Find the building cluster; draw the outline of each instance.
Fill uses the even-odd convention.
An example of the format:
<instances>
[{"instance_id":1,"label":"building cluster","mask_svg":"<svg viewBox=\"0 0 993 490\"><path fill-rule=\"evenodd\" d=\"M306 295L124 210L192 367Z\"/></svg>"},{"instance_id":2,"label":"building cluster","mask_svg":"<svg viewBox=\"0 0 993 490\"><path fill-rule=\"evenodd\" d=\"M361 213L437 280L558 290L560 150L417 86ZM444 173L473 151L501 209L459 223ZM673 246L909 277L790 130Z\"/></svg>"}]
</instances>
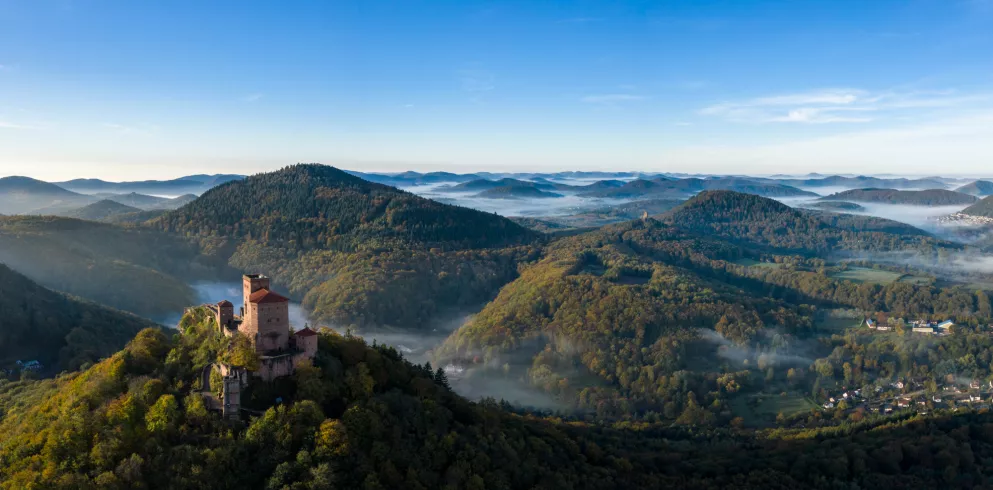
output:
<instances>
[{"instance_id":1,"label":"building cluster","mask_svg":"<svg viewBox=\"0 0 993 490\"><path fill-rule=\"evenodd\" d=\"M938 223L959 226L976 226L989 225L993 224L993 218L982 216L971 215L963 213L954 213L952 214L935 218Z\"/></svg>"},{"instance_id":2,"label":"building cluster","mask_svg":"<svg viewBox=\"0 0 993 490\"><path fill-rule=\"evenodd\" d=\"M956 324L951 320L947 320L940 322L934 322L926 320L918 320L903 324L904 328L910 330L915 333L933 335L946 335L951 333L951 328ZM890 323L885 324L866 318L862 325L870 329L880 331L891 331L895 327Z\"/></svg>"},{"instance_id":3,"label":"building cluster","mask_svg":"<svg viewBox=\"0 0 993 490\"><path fill-rule=\"evenodd\" d=\"M217 368L223 377L223 410L226 415L237 416L240 409L240 392L248 383L250 377L256 377L268 382L280 377L292 375L300 363L315 358L318 348L318 334L309 328L293 331L289 322L289 299L271 290L270 279L262 274L243 275L243 305L236 316L233 303L226 300L207 306L214 312L219 329L226 336L243 335L250 340L259 358L259 368L251 373L245 369L218 363Z\"/></svg>"},{"instance_id":4,"label":"building cluster","mask_svg":"<svg viewBox=\"0 0 993 490\"><path fill-rule=\"evenodd\" d=\"M835 409L844 401L848 410L859 410L889 414L897 410L915 409L922 414L935 409L952 409L967 408L980 409L993 407L993 381L984 384L974 380L966 388L964 384L960 386L950 378L948 382L937 386L938 391L930 394L925 390L924 380L895 381L886 385L877 385L874 389L850 390L828 398L821 406L826 409Z\"/></svg>"}]
</instances>

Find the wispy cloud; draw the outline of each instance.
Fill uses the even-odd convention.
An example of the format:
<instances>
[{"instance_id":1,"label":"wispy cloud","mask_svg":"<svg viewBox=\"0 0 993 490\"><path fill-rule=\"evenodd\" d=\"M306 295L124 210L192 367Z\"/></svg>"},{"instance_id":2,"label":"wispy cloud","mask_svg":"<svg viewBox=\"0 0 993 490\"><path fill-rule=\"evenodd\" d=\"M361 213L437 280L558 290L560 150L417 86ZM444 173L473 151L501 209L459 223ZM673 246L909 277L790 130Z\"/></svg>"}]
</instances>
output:
<instances>
[{"instance_id":1,"label":"wispy cloud","mask_svg":"<svg viewBox=\"0 0 993 490\"><path fill-rule=\"evenodd\" d=\"M614 94L606 94L588 95L581 98L582 102L594 104L613 104L640 101L647 99L647 97L639 95L616 93Z\"/></svg>"},{"instance_id":2,"label":"wispy cloud","mask_svg":"<svg viewBox=\"0 0 993 490\"><path fill-rule=\"evenodd\" d=\"M253 103L258 101L264 97L264 93L252 93L240 98L244 102Z\"/></svg>"},{"instance_id":3,"label":"wispy cloud","mask_svg":"<svg viewBox=\"0 0 993 490\"><path fill-rule=\"evenodd\" d=\"M961 107L990 100L989 94L983 94L960 96L953 91L873 92L850 89L826 89L809 92L774 95L739 101L718 103L701 109L699 114L720 117L732 122L751 123L802 123L813 124L836 123L866 123L912 109L933 109Z\"/></svg>"}]
</instances>

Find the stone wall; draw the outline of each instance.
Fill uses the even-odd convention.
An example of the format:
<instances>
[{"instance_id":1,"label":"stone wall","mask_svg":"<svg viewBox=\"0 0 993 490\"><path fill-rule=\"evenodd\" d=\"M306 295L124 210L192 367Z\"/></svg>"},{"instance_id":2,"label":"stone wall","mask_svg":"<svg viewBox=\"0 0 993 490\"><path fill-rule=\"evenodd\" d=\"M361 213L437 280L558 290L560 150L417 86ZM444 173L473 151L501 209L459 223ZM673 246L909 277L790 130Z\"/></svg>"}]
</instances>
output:
<instances>
[{"instance_id":1,"label":"stone wall","mask_svg":"<svg viewBox=\"0 0 993 490\"><path fill-rule=\"evenodd\" d=\"M290 354L275 356L263 356L260 361L260 369L252 374L263 379L264 381L269 382L279 377L293 375L295 366L294 361L294 356Z\"/></svg>"}]
</instances>

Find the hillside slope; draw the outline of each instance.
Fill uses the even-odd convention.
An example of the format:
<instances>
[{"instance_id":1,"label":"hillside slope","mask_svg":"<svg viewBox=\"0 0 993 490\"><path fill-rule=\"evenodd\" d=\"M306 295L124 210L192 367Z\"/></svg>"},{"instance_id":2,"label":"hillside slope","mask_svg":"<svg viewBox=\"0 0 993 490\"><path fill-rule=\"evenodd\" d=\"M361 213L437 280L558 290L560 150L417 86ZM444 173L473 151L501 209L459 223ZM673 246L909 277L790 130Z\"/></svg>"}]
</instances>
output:
<instances>
[{"instance_id":1,"label":"hillside slope","mask_svg":"<svg viewBox=\"0 0 993 490\"><path fill-rule=\"evenodd\" d=\"M69 218L22 216L18 217L0 217L0 260L45 287L79 296L103 304L151 318L157 318L178 312L196 300L188 282L207 277L217 268L201 255L196 247L183 239L146 229L127 228Z\"/></svg>"},{"instance_id":2,"label":"hillside slope","mask_svg":"<svg viewBox=\"0 0 993 490\"><path fill-rule=\"evenodd\" d=\"M964 214L984 217L993 218L993 196L989 196L985 198L961 211Z\"/></svg>"},{"instance_id":3,"label":"hillside slope","mask_svg":"<svg viewBox=\"0 0 993 490\"><path fill-rule=\"evenodd\" d=\"M919 190L902 190L868 188L848 190L821 198L825 201L844 201L870 203L879 203L899 205L930 206L965 205L975 203L978 199L974 196L960 192L941 189Z\"/></svg>"},{"instance_id":4,"label":"hillside slope","mask_svg":"<svg viewBox=\"0 0 993 490\"><path fill-rule=\"evenodd\" d=\"M193 324L176 343L159 331L143 330L123 351L87 370L48 381L0 382L0 487L7 489L72 487L81 489L170 488L435 489L496 489L734 488L743 489L932 488L936 487L983 488L991 484L993 444L988 413L867 421L841 429L786 431L714 431L690 424L685 428L656 425L609 427L509 413L495 402L471 403L447 390L444 376L407 362L393 349L368 347L359 339L322 332L318 359L279 387L283 403L261 405L262 414L242 421L226 421L206 408L203 398L193 391L199 382L205 336ZM264 391L252 396L251 387L242 400L267 397Z\"/></svg>"},{"instance_id":5,"label":"hillside slope","mask_svg":"<svg viewBox=\"0 0 993 490\"><path fill-rule=\"evenodd\" d=\"M13 176L0 178L0 214L10 215L31 213L41 209L47 209L53 211L73 209L95 201L96 199L73 192L52 184L26 177Z\"/></svg>"},{"instance_id":6,"label":"hillside slope","mask_svg":"<svg viewBox=\"0 0 993 490\"><path fill-rule=\"evenodd\" d=\"M981 180L976 181L955 189L956 192L964 193L982 198L993 194L993 182Z\"/></svg>"},{"instance_id":7,"label":"hillside slope","mask_svg":"<svg viewBox=\"0 0 993 490\"><path fill-rule=\"evenodd\" d=\"M814 213L797 210L777 201L747 194L725 191L709 191L698 194L680 206L661 216L663 222L703 234L710 234L737 242L806 254L836 251L886 251L911 249L960 248L956 245L935 239L919 231L912 234L878 233L860 226L835 226ZM839 218L839 223L872 221L879 222L878 218L864 218Z\"/></svg>"},{"instance_id":8,"label":"hillside slope","mask_svg":"<svg viewBox=\"0 0 993 490\"><path fill-rule=\"evenodd\" d=\"M845 231L771 201L767 218L777 211L795 217L794 221L770 221L759 229L755 208L749 222L718 211L705 194L688 208L718 219L704 219L722 233L727 232L722 219L756 232L755 239L730 241L717 236L709 227L695 231L649 219L609 226L591 233L561 239L547 246L541 260L523 270L519 278L501 289L498 297L447 339L435 354L438 362L461 364L474 373L469 384L501 377L520 380L571 409L595 412L598 417L676 419L695 403L712 408L708 416L727 421L727 404L732 396L715 384L722 375L754 376L718 366L720 352L692 347L706 340L752 352L779 353L764 342L775 334L809 336L814 327L816 311L823 308L848 308L867 311L887 310L894 315L976 315L990 304L989 297L963 289L942 289L897 282L881 286L838 280L824 259L769 254L769 243L808 244L838 247L868 242L904 247L903 237L880 232ZM689 380L696 397L691 403L685 384L659 386L657 380L671 376ZM905 237L911 243L928 237ZM780 251L793 254L793 246Z\"/></svg>"},{"instance_id":9,"label":"hillside slope","mask_svg":"<svg viewBox=\"0 0 993 490\"><path fill-rule=\"evenodd\" d=\"M141 209L123 204L113 200L106 199L75 209L66 211L58 214L60 216L92 221L109 221L118 216L123 215L142 212Z\"/></svg>"},{"instance_id":10,"label":"hillside slope","mask_svg":"<svg viewBox=\"0 0 993 490\"><path fill-rule=\"evenodd\" d=\"M58 372L65 369L72 370L86 363L93 362L117 352L141 329L151 327L152 323L132 315L51 291L36 284L0 263L0 311L3 317L0 323L0 369L10 368L15 360L40 360L48 372Z\"/></svg>"},{"instance_id":11,"label":"hillside slope","mask_svg":"<svg viewBox=\"0 0 993 490\"><path fill-rule=\"evenodd\" d=\"M215 188L178 210L163 217L159 224L166 231L199 235L254 239L270 245L301 250L314 249L352 250L416 246L420 248L438 247L448 250L507 246L529 242L535 238L535 234L501 217L465 208L441 204L388 186L368 182L332 167L319 165L297 165L275 172L256 175Z\"/></svg>"},{"instance_id":12,"label":"hillside slope","mask_svg":"<svg viewBox=\"0 0 993 490\"><path fill-rule=\"evenodd\" d=\"M297 165L272 173L253 176L215 188L193 202L153 222L161 230L192 236L240 270L265 273L283 285L312 312L317 320L338 325L424 329L440 313L477 307L517 274L517 261L533 252L532 244L542 236L500 216L443 204L386 186L369 182L331 167L318 165Z\"/></svg>"}]
</instances>

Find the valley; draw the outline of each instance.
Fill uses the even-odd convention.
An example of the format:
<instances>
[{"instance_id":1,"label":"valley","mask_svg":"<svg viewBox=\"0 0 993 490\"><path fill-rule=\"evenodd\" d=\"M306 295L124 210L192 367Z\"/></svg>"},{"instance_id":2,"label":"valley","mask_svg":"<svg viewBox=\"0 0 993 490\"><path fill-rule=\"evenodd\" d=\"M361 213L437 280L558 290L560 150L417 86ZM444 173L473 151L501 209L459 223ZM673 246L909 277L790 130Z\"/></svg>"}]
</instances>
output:
<instances>
[{"instance_id":1,"label":"valley","mask_svg":"<svg viewBox=\"0 0 993 490\"><path fill-rule=\"evenodd\" d=\"M274 289L288 293L287 321L290 330L319 330L320 345L313 370L306 365L284 378L247 382L240 397L246 418L270 413L273 399L315 400L326 414L369 403L398 388L416 398L435 396L485 412L555 417L589 427L624 431L627 426L680 431L687 428L796 436L863 425L980 413L991 402L982 382L993 378L993 271L968 264L985 264L986 252L978 241L915 227L917 216L946 212L947 206L914 206L913 219L877 211L894 205L864 202L830 211L808 209L821 198L726 178L711 187L734 186L777 193L774 197L641 176L555 183L552 177L531 177L534 187L521 182L407 174L413 192L373 183L329 166L300 165L224 183L174 210L156 210L147 219L114 222L113 217L141 215L136 207L107 200L69 217L0 217L0 242L8 264L51 290L64 291L153 319L168 331L182 332L177 344L142 333L134 342L166 343L170 352L161 367L148 367L178 385L197 386L209 359L230 359L217 350L216 326L186 307L222 301L242 303L242 286L230 277L243 272L271 276ZM127 337L86 348L103 331L66 333L72 319L33 350L7 353L8 390L59 367L85 367L123 346ZM397 365L370 373L373 393L356 364L342 376L338 363L365 357L363 371L387 358ZM924 334L909 321L937 323L952 319L955 326ZM651 190L623 198L584 195L625 188ZM488 198L482 193L502 189L532 189ZM38 360L46 369L29 372L24 361ZM866 319L891 326L884 330L864 327ZM220 392L205 406L221 410ZM75 271L77 282L57 271Z\"/></svg>"}]
</instances>

